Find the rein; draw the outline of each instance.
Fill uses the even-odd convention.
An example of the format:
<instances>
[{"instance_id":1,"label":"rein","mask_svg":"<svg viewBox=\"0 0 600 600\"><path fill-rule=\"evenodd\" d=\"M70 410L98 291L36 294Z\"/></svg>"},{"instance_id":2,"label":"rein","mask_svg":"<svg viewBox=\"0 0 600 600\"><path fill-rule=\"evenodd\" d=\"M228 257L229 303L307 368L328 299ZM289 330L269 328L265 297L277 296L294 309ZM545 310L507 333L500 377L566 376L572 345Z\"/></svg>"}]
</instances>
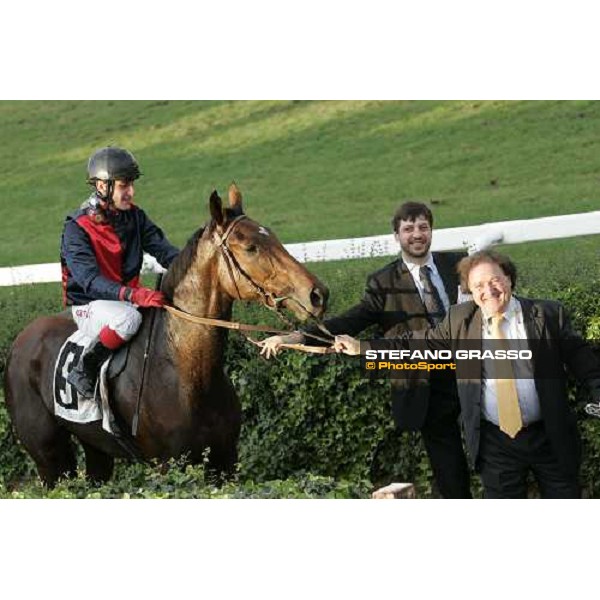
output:
<instances>
[{"instance_id":1,"label":"rein","mask_svg":"<svg viewBox=\"0 0 600 600\"><path fill-rule=\"evenodd\" d=\"M264 326L247 324L213 318L196 316L172 305L164 305L165 310L175 316L196 324L225 328L240 331L251 331L278 334L287 334L292 332L289 330L281 330L270 328ZM323 338L322 341L329 341Z\"/></svg>"},{"instance_id":2,"label":"rein","mask_svg":"<svg viewBox=\"0 0 600 600\"><path fill-rule=\"evenodd\" d=\"M249 341L255 345L260 343L242 332L248 331L287 335L295 330L281 330L259 325L254 325L237 322L197 316L171 305L164 305L164 309L174 316L195 324L225 328L241 332L246 338ZM308 346L301 344L282 344L282 347L295 349L311 353L326 353L330 348L314 347ZM331 339L304 332L303 335L313 338L326 343L331 343Z\"/></svg>"}]
</instances>

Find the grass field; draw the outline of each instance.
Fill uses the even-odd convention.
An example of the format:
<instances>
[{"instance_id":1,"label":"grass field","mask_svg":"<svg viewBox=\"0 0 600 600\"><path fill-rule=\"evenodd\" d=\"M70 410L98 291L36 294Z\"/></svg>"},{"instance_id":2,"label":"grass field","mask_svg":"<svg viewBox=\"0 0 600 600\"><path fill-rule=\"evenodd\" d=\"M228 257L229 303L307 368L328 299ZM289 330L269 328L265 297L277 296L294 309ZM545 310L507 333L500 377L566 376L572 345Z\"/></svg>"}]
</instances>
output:
<instances>
[{"instance_id":1,"label":"grass field","mask_svg":"<svg viewBox=\"0 0 600 600\"><path fill-rule=\"evenodd\" d=\"M599 205L600 102L330 102L136 102L0 102L0 207L0 266L57 261L62 218L86 197L85 170L87 158L94 149L107 144L125 145L137 155L145 175L138 185L137 200L180 246L207 217L207 197L214 186L222 191L235 178L245 195L248 214L274 228L284 242L371 235L388 232L389 217L398 203L409 198L433 202L437 228L593 210Z\"/></svg>"},{"instance_id":2,"label":"grass field","mask_svg":"<svg viewBox=\"0 0 600 600\"><path fill-rule=\"evenodd\" d=\"M177 245L183 245L193 231L208 218L207 199L214 186L223 193L234 178L245 194L247 214L272 227L284 243L387 233L393 208L408 198L432 203L437 228L596 210L600 199L600 102L121 102L0 102L0 266L57 261L62 224L65 214L75 209L88 194L85 178L86 158L98 147L109 144L128 146L138 157L145 175L138 184L136 199ZM597 235L500 247L514 259L519 269L518 290L528 295L558 297L573 284L586 283L585 292L578 292L578 306L593 306L591 291L600 279ZM0 368L17 333L35 316L60 310L60 284L0 288ZM360 299L366 276L392 259L388 257L310 264L310 268L331 288L330 314L341 311ZM0 472L0 486L22 462L6 430L0 437L4 467ZM236 319L280 325L258 307L236 306ZM285 487L263 493L292 494ZM0 425L6 428L6 415L0 411ZM23 492L30 497L41 493L36 489Z\"/></svg>"}]
</instances>

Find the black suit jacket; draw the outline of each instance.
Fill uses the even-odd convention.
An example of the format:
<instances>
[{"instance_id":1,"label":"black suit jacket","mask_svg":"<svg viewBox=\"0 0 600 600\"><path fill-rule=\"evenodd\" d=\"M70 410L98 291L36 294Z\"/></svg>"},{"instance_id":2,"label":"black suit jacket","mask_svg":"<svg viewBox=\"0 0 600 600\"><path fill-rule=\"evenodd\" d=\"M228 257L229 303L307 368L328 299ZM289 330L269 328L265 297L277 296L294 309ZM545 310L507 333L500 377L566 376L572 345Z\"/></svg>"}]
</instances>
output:
<instances>
[{"instance_id":1,"label":"black suit jacket","mask_svg":"<svg viewBox=\"0 0 600 600\"><path fill-rule=\"evenodd\" d=\"M343 334L356 335L370 326L377 325L386 338L398 337L404 333L429 327L425 308L413 279L402 259L398 258L367 278L365 291L360 303L338 316L327 319L324 324L333 335ZM392 413L397 427L403 430L416 430L422 427L426 416L431 391L441 394L456 396L455 378L451 373L432 376L430 381L421 374L407 378L395 378L391 380ZM460 252L433 252L433 258L451 304L457 303L459 280L456 270L456 264L467 254ZM305 331L319 335L320 331L311 326ZM315 343L308 339L307 344Z\"/></svg>"},{"instance_id":2,"label":"black suit jacket","mask_svg":"<svg viewBox=\"0 0 600 600\"><path fill-rule=\"evenodd\" d=\"M533 372L545 430L556 456L567 472L574 474L578 472L581 460L581 443L575 415L568 403L566 367L578 380L586 383L595 399L600 398L600 364L593 350L573 329L563 307L559 302L518 298L522 306L524 324L531 347L536 347L533 356ZM438 326L410 335L415 340L424 339L429 348L455 351L460 348L462 340L471 340L481 348L482 328L482 313L473 301L462 304L453 306L446 317ZM457 361L457 382L467 447L473 464L476 468L479 451L482 391L481 378L481 363L468 362ZM376 340L370 343L373 348L402 349L411 344L408 339Z\"/></svg>"}]
</instances>

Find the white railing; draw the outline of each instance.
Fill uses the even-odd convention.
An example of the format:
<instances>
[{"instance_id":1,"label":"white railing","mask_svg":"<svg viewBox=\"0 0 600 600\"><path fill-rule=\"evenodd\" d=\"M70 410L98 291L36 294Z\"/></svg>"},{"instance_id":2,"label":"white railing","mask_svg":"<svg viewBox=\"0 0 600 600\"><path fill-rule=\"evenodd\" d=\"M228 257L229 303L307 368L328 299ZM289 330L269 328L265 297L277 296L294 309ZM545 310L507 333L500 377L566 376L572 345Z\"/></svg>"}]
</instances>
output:
<instances>
[{"instance_id":1,"label":"white railing","mask_svg":"<svg viewBox=\"0 0 600 600\"><path fill-rule=\"evenodd\" d=\"M506 221L456 228L436 229L433 238L432 249L438 251L458 249L467 249L471 252L494 243L513 244L533 241L573 237L600 233L600 210L592 212L539 218L535 219ZM394 255L398 253L398 245L392 233L369 237L287 244L286 249L301 262L312 262ZM8 286L25 284L61 281L61 271L59 262L42 264L0 268L0 286ZM145 255L143 272L159 272L163 269L152 257Z\"/></svg>"}]
</instances>

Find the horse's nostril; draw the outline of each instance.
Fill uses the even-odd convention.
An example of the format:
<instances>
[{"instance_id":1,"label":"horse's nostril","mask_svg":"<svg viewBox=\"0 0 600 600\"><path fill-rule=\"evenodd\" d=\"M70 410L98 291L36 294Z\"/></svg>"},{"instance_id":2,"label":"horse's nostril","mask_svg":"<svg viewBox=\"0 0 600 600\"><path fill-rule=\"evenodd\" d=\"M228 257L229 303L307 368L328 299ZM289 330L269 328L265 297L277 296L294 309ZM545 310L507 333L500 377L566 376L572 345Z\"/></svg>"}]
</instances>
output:
<instances>
[{"instance_id":1,"label":"horse's nostril","mask_svg":"<svg viewBox=\"0 0 600 600\"><path fill-rule=\"evenodd\" d=\"M319 308L323 307L327 299L327 292L322 289L318 287L314 287L310 294L310 299L311 303L314 308Z\"/></svg>"}]
</instances>

